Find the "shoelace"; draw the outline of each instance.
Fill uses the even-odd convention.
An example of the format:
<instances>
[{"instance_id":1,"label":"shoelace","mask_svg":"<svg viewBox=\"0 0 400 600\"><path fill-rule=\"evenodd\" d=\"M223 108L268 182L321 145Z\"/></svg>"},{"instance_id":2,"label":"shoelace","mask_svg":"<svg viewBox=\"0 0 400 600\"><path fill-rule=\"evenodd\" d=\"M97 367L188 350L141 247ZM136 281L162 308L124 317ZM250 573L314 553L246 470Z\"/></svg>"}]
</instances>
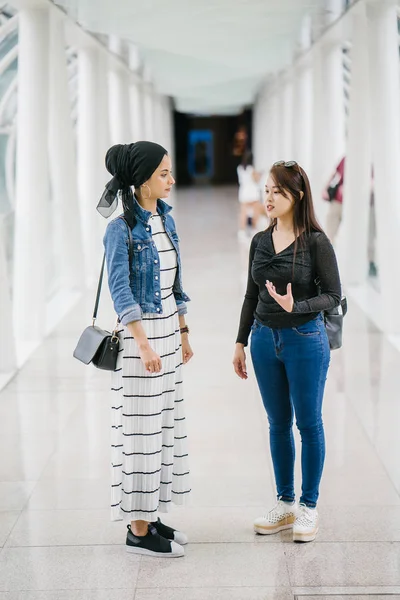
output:
<instances>
[{"instance_id":1,"label":"shoelace","mask_svg":"<svg viewBox=\"0 0 400 600\"><path fill-rule=\"evenodd\" d=\"M276 505L263 517L268 520L273 520L272 517L274 515L275 520L278 516L281 517L287 512L279 509L283 508L282 503L283 505L282 501L278 501ZM275 514L273 513L279 513L277 514L273 515Z\"/></svg>"},{"instance_id":2,"label":"shoelace","mask_svg":"<svg viewBox=\"0 0 400 600\"><path fill-rule=\"evenodd\" d=\"M308 526L312 525L314 520L314 516L311 509L305 505L301 504L299 507L299 513L296 520L299 524Z\"/></svg>"}]
</instances>

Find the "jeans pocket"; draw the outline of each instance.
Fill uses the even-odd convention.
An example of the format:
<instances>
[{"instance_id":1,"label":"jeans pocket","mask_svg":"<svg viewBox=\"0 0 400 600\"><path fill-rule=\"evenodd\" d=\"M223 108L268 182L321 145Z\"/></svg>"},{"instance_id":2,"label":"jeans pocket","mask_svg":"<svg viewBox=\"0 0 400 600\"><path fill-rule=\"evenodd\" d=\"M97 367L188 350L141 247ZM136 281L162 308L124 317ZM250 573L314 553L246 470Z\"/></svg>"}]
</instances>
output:
<instances>
[{"instance_id":1,"label":"jeans pocket","mask_svg":"<svg viewBox=\"0 0 400 600\"><path fill-rule=\"evenodd\" d=\"M305 337L310 337L319 336L321 333L320 320L313 319L313 320L307 322L296 327L292 327L292 330L300 336Z\"/></svg>"},{"instance_id":2,"label":"jeans pocket","mask_svg":"<svg viewBox=\"0 0 400 600\"><path fill-rule=\"evenodd\" d=\"M251 328L251 332L254 333L257 329L259 326L259 322L258 324L257 320L254 320L252 325Z\"/></svg>"}]
</instances>

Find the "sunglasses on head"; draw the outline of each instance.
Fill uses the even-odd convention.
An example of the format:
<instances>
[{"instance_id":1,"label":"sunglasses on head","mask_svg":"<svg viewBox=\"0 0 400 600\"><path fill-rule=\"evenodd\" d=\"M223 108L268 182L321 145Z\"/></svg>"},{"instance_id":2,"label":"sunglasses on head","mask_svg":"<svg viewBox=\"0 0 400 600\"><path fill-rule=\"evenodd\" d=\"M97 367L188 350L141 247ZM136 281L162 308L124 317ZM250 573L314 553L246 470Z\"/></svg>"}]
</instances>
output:
<instances>
[{"instance_id":1,"label":"sunglasses on head","mask_svg":"<svg viewBox=\"0 0 400 600\"><path fill-rule=\"evenodd\" d=\"M273 162L273 167L282 166L290 168L291 167L298 166L298 163L295 161L285 161L281 160L274 163Z\"/></svg>"}]
</instances>

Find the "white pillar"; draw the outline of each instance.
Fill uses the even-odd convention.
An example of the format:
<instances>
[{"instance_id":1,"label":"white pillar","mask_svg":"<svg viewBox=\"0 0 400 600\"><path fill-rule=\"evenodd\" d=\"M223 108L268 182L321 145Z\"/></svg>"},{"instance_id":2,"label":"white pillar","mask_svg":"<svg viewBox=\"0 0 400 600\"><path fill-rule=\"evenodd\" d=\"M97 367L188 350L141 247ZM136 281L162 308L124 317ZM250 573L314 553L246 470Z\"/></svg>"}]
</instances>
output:
<instances>
[{"instance_id":1,"label":"white pillar","mask_svg":"<svg viewBox=\"0 0 400 600\"><path fill-rule=\"evenodd\" d=\"M12 313L12 308L10 292L11 287L9 281L8 267L6 257L4 241L6 237L4 231L5 225L1 217L0 220L0 279L1 283L0 290L0 375L6 373L12 373L17 367L15 340Z\"/></svg>"},{"instance_id":2,"label":"white pillar","mask_svg":"<svg viewBox=\"0 0 400 600\"><path fill-rule=\"evenodd\" d=\"M129 89L129 75L125 67L112 61L109 74L109 104L110 122L111 144L123 144L132 142L130 118ZM110 50L118 55L121 53L122 44L120 40L113 35L110 39Z\"/></svg>"},{"instance_id":3,"label":"white pillar","mask_svg":"<svg viewBox=\"0 0 400 600\"><path fill-rule=\"evenodd\" d=\"M69 92L64 31L64 20L60 13L55 10L51 12L50 27L50 63L49 96L50 100L49 111L49 161L51 178L53 221L55 225L55 241L56 247L52 249L57 257L58 268L61 273L61 286L68 288L78 288L84 286L84 272L82 268L82 257L83 247L78 198L75 140L71 115L71 105Z\"/></svg>"},{"instance_id":4,"label":"white pillar","mask_svg":"<svg viewBox=\"0 0 400 600\"><path fill-rule=\"evenodd\" d=\"M99 233L100 229L97 225L102 218L96 211L96 206L104 188L104 150L99 148L98 109L98 51L92 47L83 47L79 49L78 61L79 60L77 141L78 169L78 186L83 236L85 274L87 286L91 284L96 276L101 262L101 239Z\"/></svg>"},{"instance_id":5,"label":"white pillar","mask_svg":"<svg viewBox=\"0 0 400 600\"><path fill-rule=\"evenodd\" d=\"M368 46L367 21L365 10L365 5L361 3L352 16L351 74L348 122L348 134L344 180L343 229L339 250L341 255L341 271L343 283L348 284L360 284L366 281L368 270L368 258L367 253L371 187L370 109L369 104L370 95L368 54L365 50Z\"/></svg>"},{"instance_id":6,"label":"white pillar","mask_svg":"<svg viewBox=\"0 0 400 600\"><path fill-rule=\"evenodd\" d=\"M323 69L325 74L324 91L325 121L325 132L326 130L325 146L328 150L327 156L330 162L326 169L333 170L344 155L345 149L345 123L344 94L342 56L342 49L340 45L326 45L324 49ZM330 140L327 145L326 140Z\"/></svg>"},{"instance_id":7,"label":"white pillar","mask_svg":"<svg viewBox=\"0 0 400 600\"><path fill-rule=\"evenodd\" d=\"M132 79L130 83L129 90L129 97L131 120L131 129L132 141L138 141L142 139L141 130L142 132L141 115L140 113L141 109L141 101L139 87L136 81Z\"/></svg>"},{"instance_id":8,"label":"white pillar","mask_svg":"<svg viewBox=\"0 0 400 600\"><path fill-rule=\"evenodd\" d=\"M15 329L17 340L36 343L43 338L45 318L47 258L52 249L48 247L49 230L47 220L49 209L48 164L48 77L49 55L49 15L47 9L22 9L19 13L18 98L18 118L16 182L15 233L13 301Z\"/></svg>"},{"instance_id":9,"label":"white pillar","mask_svg":"<svg viewBox=\"0 0 400 600\"><path fill-rule=\"evenodd\" d=\"M298 162L310 176L312 161L312 137L313 105L313 89L312 70L308 62L297 64L294 76L294 100L292 104L293 139L292 154L292 158Z\"/></svg>"},{"instance_id":10,"label":"white pillar","mask_svg":"<svg viewBox=\"0 0 400 600\"><path fill-rule=\"evenodd\" d=\"M97 128L98 138L98 147L100 160L99 169L99 181L103 186L111 178L105 169L104 162L105 155L111 144L109 113L108 74L109 68L108 63L108 59L104 53L99 53L98 60L98 80L97 85L98 89L97 98L97 113L98 124Z\"/></svg>"},{"instance_id":11,"label":"white pillar","mask_svg":"<svg viewBox=\"0 0 400 600\"><path fill-rule=\"evenodd\" d=\"M372 140L374 171L375 209L377 228L377 242L379 274L385 323L385 329L389 332L400 334L400 313L398 306L400 295L400 279L393 270L393 263L400 255L400 238L399 234L400 222L400 140L399 136L400 126L400 116L399 112L400 96L398 71L399 67L397 17L397 2L393 0L382 0L379 2L367 4L370 74L371 88Z\"/></svg>"},{"instance_id":12,"label":"white pillar","mask_svg":"<svg viewBox=\"0 0 400 600\"><path fill-rule=\"evenodd\" d=\"M137 47L130 43L129 48L129 67L132 72L129 82L129 96L130 116L132 141L138 141L142 139L141 92L140 90L141 82L138 75L140 67L140 56Z\"/></svg>"},{"instance_id":13,"label":"white pillar","mask_svg":"<svg viewBox=\"0 0 400 600\"><path fill-rule=\"evenodd\" d=\"M342 51L340 45L329 42L317 46L313 50L313 149L312 180L313 194L318 217L324 223L327 204L322 201L323 188L327 185L329 178L345 152L345 118L342 61Z\"/></svg>"},{"instance_id":14,"label":"white pillar","mask_svg":"<svg viewBox=\"0 0 400 600\"><path fill-rule=\"evenodd\" d=\"M293 84L291 74L289 73L284 77L282 100L283 98L282 125L281 133L282 137L282 158L285 160L293 160L293 111L292 107L293 101Z\"/></svg>"},{"instance_id":15,"label":"white pillar","mask_svg":"<svg viewBox=\"0 0 400 600\"><path fill-rule=\"evenodd\" d=\"M325 207L322 201L322 196L323 188L329 175L329 169L333 169L332 165L326 166L324 156L326 150L325 121L327 118L324 109L323 69L322 60L322 50L319 45L312 50L312 84L313 88L312 101L313 108L312 129L312 160L311 171L308 173L310 180L315 208L318 219L322 222L324 221Z\"/></svg>"},{"instance_id":16,"label":"white pillar","mask_svg":"<svg viewBox=\"0 0 400 600\"><path fill-rule=\"evenodd\" d=\"M143 89L143 98L144 120L144 132L145 140L151 141L155 141L154 136L154 122L153 99L153 89L152 91L151 86L148 82Z\"/></svg>"}]
</instances>

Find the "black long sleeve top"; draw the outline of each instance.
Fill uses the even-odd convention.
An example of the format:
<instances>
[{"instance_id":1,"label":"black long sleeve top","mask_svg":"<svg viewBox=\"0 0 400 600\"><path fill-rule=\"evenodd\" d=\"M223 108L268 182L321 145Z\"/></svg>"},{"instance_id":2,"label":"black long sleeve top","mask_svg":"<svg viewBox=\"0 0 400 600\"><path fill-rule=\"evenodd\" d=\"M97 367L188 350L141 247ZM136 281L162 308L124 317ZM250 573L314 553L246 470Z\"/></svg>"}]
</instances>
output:
<instances>
[{"instance_id":1,"label":"black long sleeve top","mask_svg":"<svg viewBox=\"0 0 400 600\"><path fill-rule=\"evenodd\" d=\"M274 329L296 327L314 318L321 312L339 305L341 298L341 286L335 252L327 236L321 232L314 232L309 235L304 234L298 239L296 255L294 260L295 241L281 252L275 253L272 237L272 228L254 235L250 246L247 288L241 314L237 342L246 345L255 318L262 324ZM271 297L265 285L267 279L275 285L277 293L282 295L286 294L287 285L291 282L294 301L293 312L287 312Z\"/></svg>"}]
</instances>

